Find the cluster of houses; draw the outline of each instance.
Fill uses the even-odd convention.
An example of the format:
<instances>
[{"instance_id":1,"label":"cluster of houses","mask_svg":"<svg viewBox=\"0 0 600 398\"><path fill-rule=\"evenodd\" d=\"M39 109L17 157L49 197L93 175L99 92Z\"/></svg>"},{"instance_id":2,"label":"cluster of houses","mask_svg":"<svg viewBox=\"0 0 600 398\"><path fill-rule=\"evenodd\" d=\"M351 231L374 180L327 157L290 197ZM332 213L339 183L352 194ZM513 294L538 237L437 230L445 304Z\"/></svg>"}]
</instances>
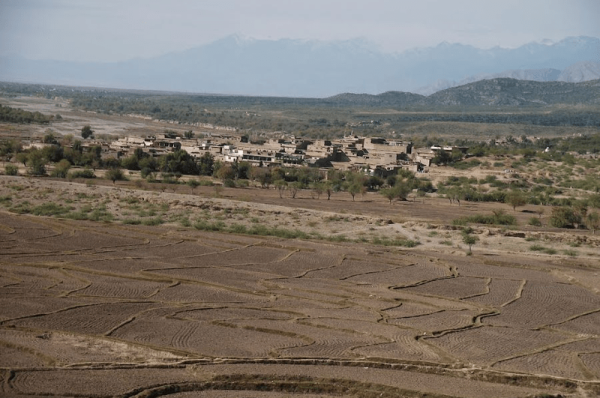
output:
<instances>
[{"instance_id":1,"label":"cluster of houses","mask_svg":"<svg viewBox=\"0 0 600 398\"><path fill-rule=\"evenodd\" d=\"M177 150L184 150L196 159L209 153L217 160L227 163L246 162L258 167L289 166L303 166L344 170L362 170L381 175L396 173L399 168L408 168L415 172L426 172L435 153L433 150L413 152L412 143L399 141L389 141L383 138L350 135L336 140L308 140L298 138L292 135L277 139L271 139L260 144L250 142L247 137L223 134L207 133L202 139L186 139L175 134L167 133L145 138L135 137L124 137L110 143L110 152L117 158L130 155L137 147L155 157Z\"/></svg>"},{"instance_id":2,"label":"cluster of houses","mask_svg":"<svg viewBox=\"0 0 600 398\"><path fill-rule=\"evenodd\" d=\"M147 137L127 136L111 142L87 140L82 144L84 150L97 146L102 146L102 158L112 157L119 158L129 156L138 148L152 156L157 157L179 150L184 150L197 160L209 152L216 160L227 163L238 162L247 162L257 167L294 166L298 165L321 168L332 168L342 170L360 170L383 176L396 173L399 168L405 168L415 172L427 172L438 149L452 151L453 147L413 149L411 142L398 141L375 137L362 137L351 135L335 140L309 140L298 138L292 135L259 143L251 143L247 136L230 135L226 133L205 133L202 138L185 138L176 133L165 133Z\"/></svg>"}]
</instances>

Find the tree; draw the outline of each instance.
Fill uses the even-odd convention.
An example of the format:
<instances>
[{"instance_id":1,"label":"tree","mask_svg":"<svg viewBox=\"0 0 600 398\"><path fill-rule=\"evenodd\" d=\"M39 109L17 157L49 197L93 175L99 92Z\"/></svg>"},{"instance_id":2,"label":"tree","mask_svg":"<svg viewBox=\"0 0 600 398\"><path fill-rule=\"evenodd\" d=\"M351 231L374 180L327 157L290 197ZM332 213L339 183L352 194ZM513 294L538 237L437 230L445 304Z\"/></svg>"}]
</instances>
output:
<instances>
[{"instance_id":1,"label":"tree","mask_svg":"<svg viewBox=\"0 0 600 398\"><path fill-rule=\"evenodd\" d=\"M29 158L28 154L24 152L20 152L16 154L15 158L17 162L23 163L24 166L26 166Z\"/></svg>"},{"instance_id":2,"label":"tree","mask_svg":"<svg viewBox=\"0 0 600 398\"><path fill-rule=\"evenodd\" d=\"M235 177L235 172L231 165L227 164L223 164L215 173L215 177L216 177L224 181L227 180L233 180Z\"/></svg>"},{"instance_id":3,"label":"tree","mask_svg":"<svg viewBox=\"0 0 600 398\"><path fill-rule=\"evenodd\" d=\"M184 132L184 137L187 139L193 139L195 135L193 131L191 130Z\"/></svg>"},{"instance_id":4,"label":"tree","mask_svg":"<svg viewBox=\"0 0 600 398\"><path fill-rule=\"evenodd\" d=\"M199 174L201 175L205 175L209 176L213 175L214 169L214 156L209 152L205 152L202 157L200 157L198 166L199 168Z\"/></svg>"},{"instance_id":5,"label":"tree","mask_svg":"<svg viewBox=\"0 0 600 398\"><path fill-rule=\"evenodd\" d=\"M588 213L586 219L587 227L592 230L593 234L595 234L595 230L599 229L600 227L600 215L598 212L594 211L590 213Z\"/></svg>"},{"instance_id":6,"label":"tree","mask_svg":"<svg viewBox=\"0 0 600 398\"><path fill-rule=\"evenodd\" d=\"M302 187L303 186L302 183L298 182L294 182L290 184L289 184L288 188L291 196L294 200L298 192Z\"/></svg>"},{"instance_id":7,"label":"tree","mask_svg":"<svg viewBox=\"0 0 600 398\"><path fill-rule=\"evenodd\" d=\"M451 204L454 201L456 201L460 207L460 201L465 198L465 193L462 187L456 186L454 187L453 187L447 191L446 196L449 200Z\"/></svg>"},{"instance_id":8,"label":"tree","mask_svg":"<svg viewBox=\"0 0 600 398\"><path fill-rule=\"evenodd\" d=\"M170 172L172 173L179 172L186 175L194 175L198 174L198 169L197 165L192 156L188 154L185 150L176 150L176 151L160 157L158 163L160 171L165 172Z\"/></svg>"},{"instance_id":9,"label":"tree","mask_svg":"<svg viewBox=\"0 0 600 398\"><path fill-rule=\"evenodd\" d=\"M407 196L410 191L409 187L401 182L402 181L397 181L397 184L393 187L381 189L379 192L387 199L388 199L391 205L394 200L406 200Z\"/></svg>"},{"instance_id":10,"label":"tree","mask_svg":"<svg viewBox=\"0 0 600 398\"><path fill-rule=\"evenodd\" d=\"M108 170L107 170L105 174L105 178L112 180L112 181L114 185L117 180L124 180L125 178L124 174L120 168L113 168Z\"/></svg>"},{"instance_id":11,"label":"tree","mask_svg":"<svg viewBox=\"0 0 600 398\"><path fill-rule=\"evenodd\" d=\"M568 207L553 207L551 215L549 219L549 224L557 228L572 228L576 225L580 224L581 220L573 210L572 208Z\"/></svg>"},{"instance_id":12,"label":"tree","mask_svg":"<svg viewBox=\"0 0 600 398\"><path fill-rule=\"evenodd\" d=\"M53 133L52 133L50 129L46 130L49 131L43 138L43 143L53 144L57 142L55 137Z\"/></svg>"},{"instance_id":13,"label":"tree","mask_svg":"<svg viewBox=\"0 0 600 398\"><path fill-rule=\"evenodd\" d=\"M525 205L527 203L527 199L525 195L522 191L518 190L514 190L506 194L505 198L505 202L513 207L513 210L516 211L516 207L520 207Z\"/></svg>"},{"instance_id":14,"label":"tree","mask_svg":"<svg viewBox=\"0 0 600 398\"><path fill-rule=\"evenodd\" d=\"M10 164L6 164L8 165L5 165L5 174L8 175L14 176L18 175L18 166Z\"/></svg>"},{"instance_id":15,"label":"tree","mask_svg":"<svg viewBox=\"0 0 600 398\"><path fill-rule=\"evenodd\" d=\"M61 161L56 164L52 173L53 178L54 177L61 178L66 178L68 174L68 172L71 166L71 164L68 160L64 159L61 160Z\"/></svg>"},{"instance_id":16,"label":"tree","mask_svg":"<svg viewBox=\"0 0 600 398\"><path fill-rule=\"evenodd\" d=\"M346 189L351 196L353 202L355 199L355 195L361 192L362 185L361 184L357 182L353 182L353 183L348 184Z\"/></svg>"},{"instance_id":17,"label":"tree","mask_svg":"<svg viewBox=\"0 0 600 398\"><path fill-rule=\"evenodd\" d=\"M327 201L328 199L329 201L333 191L333 183L330 181L326 181L324 186L325 192L327 195Z\"/></svg>"},{"instance_id":18,"label":"tree","mask_svg":"<svg viewBox=\"0 0 600 398\"><path fill-rule=\"evenodd\" d=\"M473 245L480 239L477 237L467 233L463 233L462 237L463 241L463 243L467 244L469 247L469 254L472 253L472 245Z\"/></svg>"},{"instance_id":19,"label":"tree","mask_svg":"<svg viewBox=\"0 0 600 398\"><path fill-rule=\"evenodd\" d=\"M281 198L283 197L283 193L287 187L287 183L285 180L279 179L275 181L274 180L274 185L279 192L280 199Z\"/></svg>"},{"instance_id":20,"label":"tree","mask_svg":"<svg viewBox=\"0 0 600 398\"><path fill-rule=\"evenodd\" d=\"M199 181L195 179L192 179L187 182L188 187L189 186L190 186L192 194L193 194L194 189L200 185L200 183Z\"/></svg>"},{"instance_id":21,"label":"tree","mask_svg":"<svg viewBox=\"0 0 600 398\"><path fill-rule=\"evenodd\" d=\"M42 151L36 149L32 149L29 153L27 161L28 165L30 168L30 173L33 175L46 175L46 169L45 167L47 162L45 157L43 155Z\"/></svg>"},{"instance_id":22,"label":"tree","mask_svg":"<svg viewBox=\"0 0 600 398\"><path fill-rule=\"evenodd\" d=\"M90 125L85 125L81 130L81 135L83 139L92 138L93 138L93 133L94 131L92 130Z\"/></svg>"},{"instance_id":23,"label":"tree","mask_svg":"<svg viewBox=\"0 0 600 398\"><path fill-rule=\"evenodd\" d=\"M255 167L251 169L251 171L252 177L257 180L260 184L262 188L268 188L269 184L271 183L272 175L270 170L268 169L257 167Z\"/></svg>"}]
</instances>

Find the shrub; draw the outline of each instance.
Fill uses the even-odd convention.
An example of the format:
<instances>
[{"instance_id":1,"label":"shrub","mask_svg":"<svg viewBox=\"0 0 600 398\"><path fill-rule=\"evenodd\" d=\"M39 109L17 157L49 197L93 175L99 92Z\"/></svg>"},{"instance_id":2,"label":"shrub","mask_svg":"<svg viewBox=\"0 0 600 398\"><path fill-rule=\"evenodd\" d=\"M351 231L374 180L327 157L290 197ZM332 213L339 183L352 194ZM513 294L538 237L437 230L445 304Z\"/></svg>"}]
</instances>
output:
<instances>
[{"instance_id":1,"label":"shrub","mask_svg":"<svg viewBox=\"0 0 600 398\"><path fill-rule=\"evenodd\" d=\"M541 226L542 224L538 217L532 217L528 219L528 224L532 226Z\"/></svg>"},{"instance_id":2,"label":"shrub","mask_svg":"<svg viewBox=\"0 0 600 398\"><path fill-rule=\"evenodd\" d=\"M72 171L69 175L70 178L82 178L87 179L96 178L96 176L91 168L86 167L85 169Z\"/></svg>"},{"instance_id":3,"label":"shrub","mask_svg":"<svg viewBox=\"0 0 600 398\"><path fill-rule=\"evenodd\" d=\"M71 166L71 164L68 160L64 159L63 159L56 163L55 165L51 175L52 177L61 178L66 178L68 174L68 172Z\"/></svg>"},{"instance_id":4,"label":"shrub","mask_svg":"<svg viewBox=\"0 0 600 398\"><path fill-rule=\"evenodd\" d=\"M114 185L117 180L124 180L126 179L121 169L117 168L114 168L107 171L106 170L105 177L107 179L112 180L112 181Z\"/></svg>"},{"instance_id":5,"label":"shrub","mask_svg":"<svg viewBox=\"0 0 600 398\"><path fill-rule=\"evenodd\" d=\"M147 219L142 220L142 224L147 226L151 226L160 225L164 223L164 222L161 217L157 217L153 218Z\"/></svg>"},{"instance_id":6,"label":"shrub","mask_svg":"<svg viewBox=\"0 0 600 398\"><path fill-rule=\"evenodd\" d=\"M475 215L458 218L453 220L453 225L462 226L467 225L467 223L489 224L496 225L516 225L517 221L515 217L511 215L506 214L503 210L495 210L492 215L483 215L479 214Z\"/></svg>"},{"instance_id":7,"label":"shrub","mask_svg":"<svg viewBox=\"0 0 600 398\"><path fill-rule=\"evenodd\" d=\"M556 250L551 248L547 248L541 245L535 244L537 245L534 245L530 246L529 250L543 252L550 255L556 254L557 252Z\"/></svg>"},{"instance_id":8,"label":"shrub","mask_svg":"<svg viewBox=\"0 0 600 398\"><path fill-rule=\"evenodd\" d=\"M573 228L577 224L581 224L581 218L572 208L566 207L554 207L550 216L549 220L549 224L557 228Z\"/></svg>"},{"instance_id":9,"label":"shrub","mask_svg":"<svg viewBox=\"0 0 600 398\"><path fill-rule=\"evenodd\" d=\"M31 213L38 216L56 216L64 214L69 212L69 209L51 202L45 203L36 207L31 210Z\"/></svg>"},{"instance_id":10,"label":"shrub","mask_svg":"<svg viewBox=\"0 0 600 398\"><path fill-rule=\"evenodd\" d=\"M5 174L8 175L14 176L18 175L18 166L10 164L7 164L5 167Z\"/></svg>"},{"instance_id":11,"label":"shrub","mask_svg":"<svg viewBox=\"0 0 600 398\"><path fill-rule=\"evenodd\" d=\"M534 251L545 251L546 249L545 247L541 245L536 244L531 246L530 246L529 250Z\"/></svg>"}]
</instances>

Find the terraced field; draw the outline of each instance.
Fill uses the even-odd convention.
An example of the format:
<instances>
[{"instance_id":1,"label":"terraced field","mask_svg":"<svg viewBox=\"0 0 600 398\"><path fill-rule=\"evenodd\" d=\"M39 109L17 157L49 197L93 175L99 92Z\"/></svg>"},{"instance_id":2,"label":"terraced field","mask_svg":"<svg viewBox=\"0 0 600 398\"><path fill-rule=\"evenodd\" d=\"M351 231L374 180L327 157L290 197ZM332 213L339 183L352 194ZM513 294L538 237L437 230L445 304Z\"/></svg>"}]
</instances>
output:
<instances>
[{"instance_id":1,"label":"terraced field","mask_svg":"<svg viewBox=\"0 0 600 398\"><path fill-rule=\"evenodd\" d=\"M247 396L267 398L289 396L318 397L349 396L374 397L530 397L544 394L589 397L600 395L600 295L585 283L598 277L600 265L589 261L577 266L516 255L438 255L426 249L404 249L360 244L286 239L207 232L172 225L146 226L37 217L0 212L0 396L101 397L224 397Z\"/></svg>"}]
</instances>

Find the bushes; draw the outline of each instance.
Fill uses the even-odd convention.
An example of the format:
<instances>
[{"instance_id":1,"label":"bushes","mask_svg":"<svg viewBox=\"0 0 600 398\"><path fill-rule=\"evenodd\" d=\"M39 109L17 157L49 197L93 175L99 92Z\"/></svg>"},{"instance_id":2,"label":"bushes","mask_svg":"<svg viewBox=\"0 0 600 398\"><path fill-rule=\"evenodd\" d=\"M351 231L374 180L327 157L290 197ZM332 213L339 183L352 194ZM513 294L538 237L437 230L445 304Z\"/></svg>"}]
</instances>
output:
<instances>
[{"instance_id":1,"label":"bushes","mask_svg":"<svg viewBox=\"0 0 600 398\"><path fill-rule=\"evenodd\" d=\"M549 224L554 227L559 228L573 228L582 222L580 215L575 212L573 208L567 207L555 207L552 209L552 213L549 219Z\"/></svg>"},{"instance_id":2,"label":"bushes","mask_svg":"<svg viewBox=\"0 0 600 398\"><path fill-rule=\"evenodd\" d=\"M8 175L14 176L18 175L18 166L10 164L7 164L5 167L5 174Z\"/></svg>"},{"instance_id":3,"label":"bushes","mask_svg":"<svg viewBox=\"0 0 600 398\"><path fill-rule=\"evenodd\" d=\"M69 175L69 177L74 179L78 178L82 178L87 179L96 178L96 175L95 175L93 170L89 168L86 167L85 169L81 170L72 171Z\"/></svg>"},{"instance_id":4,"label":"bushes","mask_svg":"<svg viewBox=\"0 0 600 398\"><path fill-rule=\"evenodd\" d=\"M36 207L31 210L31 214L39 216L56 216L64 214L69 212L69 209L51 202L45 203Z\"/></svg>"},{"instance_id":5,"label":"bushes","mask_svg":"<svg viewBox=\"0 0 600 398\"><path fill-rule=\"evenodd\" d=\"M530 247L529 249L533 251L537 251L542 252L547 254L552 255L556 254L558 252L556 250L551 248L547 248L541 245L536 244L531 246Z\"/></svg>"},{"instance_id":6,"label":"bushes","mask_svg":"<svg viewBox=\"0 0 600 398\"><path fill-rule=\"evenodd\" d=\"M511 215L506 214L503 210L495 210L492 215L481 215L481 214L464 217L453 220L453 225L465 225L468 223L489 224L496 225L516 225L517 221L515 217Z\"/></svg>"}]
</instances>

